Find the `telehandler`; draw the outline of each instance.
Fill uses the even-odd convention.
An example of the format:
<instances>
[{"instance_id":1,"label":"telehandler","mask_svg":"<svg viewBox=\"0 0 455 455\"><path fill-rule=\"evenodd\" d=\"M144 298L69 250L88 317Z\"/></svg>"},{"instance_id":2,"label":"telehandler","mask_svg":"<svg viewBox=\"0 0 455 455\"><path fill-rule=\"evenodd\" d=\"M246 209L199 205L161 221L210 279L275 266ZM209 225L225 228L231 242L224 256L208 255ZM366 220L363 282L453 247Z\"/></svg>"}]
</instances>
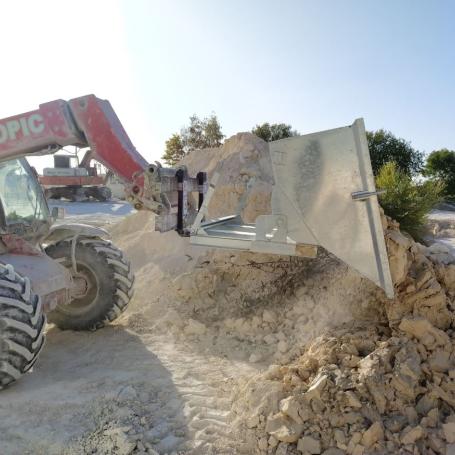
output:
<instances>
[{"instance_id":1,"label":"telehandler","mask_svg":"<svg viewBox=\"0 0 455 455\"><path fill-rule=\"evenodd\" d=\"M288 255L315 257L317 246L323 247L384 289L389 298L394 295L363 121L358 119L350 126L269 143L269 156L275 184L272 194L272 214L259 216L253 224L244 223L238 214L214 220L206 220L209 202L222 169L217 171L209 184L204 171L191 178L184 166L164 168L157 164L149 164L135 149L109 102L88 94L69 101L58 100L39 105L37 110L0 120L0 389L18 379L32 367L44 345L46 317L62 329L93 330L118 317L126 308L132 296L134 279L130 263L108 239L108 233L101 228L80 224L54 224L56 213L51 215L36 176L24 157L51 154L69 145L89 148L91 156L122 179L126 186L127 199L138 210L145 209L155 213L155 229L161 232L175 230L195 245Z\"/></svg>"}]
</instances>

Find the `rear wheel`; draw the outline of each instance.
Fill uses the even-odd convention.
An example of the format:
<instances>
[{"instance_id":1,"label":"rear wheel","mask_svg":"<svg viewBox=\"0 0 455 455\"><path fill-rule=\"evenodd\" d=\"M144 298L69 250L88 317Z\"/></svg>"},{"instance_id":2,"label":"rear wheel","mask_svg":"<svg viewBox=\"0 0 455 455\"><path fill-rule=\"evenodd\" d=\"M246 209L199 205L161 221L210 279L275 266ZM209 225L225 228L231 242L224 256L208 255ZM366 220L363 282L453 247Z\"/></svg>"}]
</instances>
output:
<instances>
[{"instance_id":1,"label":"rear wheel","mask_svg":"<svg viewBox=\"0 0 455 455\"><path fill-rule=\"evenodd\" d=\"M72 272L74 285L72 301L66 305L60 305L48 315L49 321L55 323L60 329L85 330L95 330L116 319L126 308L133 294L133 288L134 278L129 261L125 259L122 252L109 242L101 239L87 238L82 238L77 241L75 256L77 267L77 272L72 268L71 251L71 241L65 240L46 248L46 252L50 257L57 260Z\"/></svg>"},{"instance_id":2,"label":"rear wheel","mask_svg":"<svg viewBox=\"0 0 455 455\"><path fill-rule=\"evenodd\" d=\"M94 186L86 188L85 193L87 197L91 197L101 202L109 201L112 197L112 193L110 189L110 188L103 186L99 187L97 186Z\"/></svg>"},{"instance_id":3,"label":"rear wheel","mask_svg":"<svg viewBox=\"0 0 455 455\"><path fill-rule=\"evenodd\" d=\"M0 389L17 380L33 366L44 345L45 337L44 333L46 324L46 318L43 311L40 297L31 292L30 280L19 275L15 272L12 266L0 264Z\"/></svg>"},{"instance_id":4,"label":"rear wheel","mask_svg":"<svg viewBox=\"0 0 455 455\"><path fill-rule=\"evenodd\" d=\"M111 190L107 187L99 187L96 189L95 198L98 200L102 202L108 201L112 198L112 194Z\"/></svg>"}]
</instances>

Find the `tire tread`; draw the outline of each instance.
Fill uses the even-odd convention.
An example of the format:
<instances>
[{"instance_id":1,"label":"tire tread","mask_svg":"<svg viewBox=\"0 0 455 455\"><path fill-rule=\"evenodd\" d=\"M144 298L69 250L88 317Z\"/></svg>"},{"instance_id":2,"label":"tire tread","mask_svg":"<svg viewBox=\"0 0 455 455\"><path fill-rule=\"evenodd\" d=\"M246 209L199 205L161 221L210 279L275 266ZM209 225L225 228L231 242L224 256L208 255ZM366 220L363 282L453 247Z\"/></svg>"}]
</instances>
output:
<instances>
[{"instance_id":1,"label":"tire tread","mask_svg":"<svg viewBox=\"0 0 455 455\"><path fill-rule=\"evenodd\" d=\"M58 313L58 319L54 313L58 308L49 314L50 321L56 323L61 329L86 330L96 330L117 319L126 309L133 295L134 276L130 262L126 259L121 251L113 245L110 241L99 238L85 238L83 237L78 240L76 247L76 258L77 256L77 249L79 245L94 252L97 256L102 258L109 270L115 284L113 293L110 297L110 303L105 308L104 314L97 318L82 324L72 324L68 318L65 320L62 313ZM64 251L70 251L71 243L69 240L64 240L46 247L46 253L55 259L59 258L59 252Z\"/></svg>"},{"instance_id":2,"label":"tire tread","mask_svg":"<svg viewBox=\"0 0 455 455\"><path fill-rule=\"evenodd\" d=\"M0 264L0 389L5 387L14 382L27 372L36 361L44 345L45 337L46 316L44 315L40 297L32 293L29 279L16 273L11 265Z\"/></svg>"}]
</instances>

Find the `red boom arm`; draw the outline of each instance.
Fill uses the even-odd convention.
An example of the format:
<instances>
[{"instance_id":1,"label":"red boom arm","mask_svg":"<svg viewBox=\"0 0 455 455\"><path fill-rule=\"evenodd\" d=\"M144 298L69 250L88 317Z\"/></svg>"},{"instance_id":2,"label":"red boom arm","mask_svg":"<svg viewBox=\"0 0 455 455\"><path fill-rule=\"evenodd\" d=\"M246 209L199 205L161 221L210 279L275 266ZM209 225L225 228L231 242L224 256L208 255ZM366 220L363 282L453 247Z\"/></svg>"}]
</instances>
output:
<instances>
[{"instance_id":1,"label":"red boom arm","mask_svg":"<svg viewBox=\"0 0 455 455\"><path fill-rule=\"evenodd\" d=\"M0 121L0 160L26 155L41 154L55 151L64 146L71 145L91 148L92 157L106 166L127 182L132 182L134 173L143 171L148 167L148 163L136 150L108 101L98 99L93 94L67 101L58 100L40 105L38 110L5 119Z\"/></svg>"},{"instance_id":2,"label":"red boom arm","mask_svg":"<svg viewBox=\"0 0 455 455\"><path fill-rule=\"evenodd\" d=\"M167 230L175 228L183 232L186 222L194 215L190 213L187 198L187 192L197 191L202 195L206 190L203 177L189 178L185 169L165 169L155 165L151 165L138 153L108 101L99 99L92 94L68 101L58 100L43 104L37 110L0 120L0 161L28 155L39 155L53 153L65 146L71 145L91 148L91 157L100 162L120 177L127 185L128 200L138 209L147 208L163 216L156 222L163 227L158 230ZM178 207L177 213L173 213L173 208Z\"/></svg>"}]
</instances>

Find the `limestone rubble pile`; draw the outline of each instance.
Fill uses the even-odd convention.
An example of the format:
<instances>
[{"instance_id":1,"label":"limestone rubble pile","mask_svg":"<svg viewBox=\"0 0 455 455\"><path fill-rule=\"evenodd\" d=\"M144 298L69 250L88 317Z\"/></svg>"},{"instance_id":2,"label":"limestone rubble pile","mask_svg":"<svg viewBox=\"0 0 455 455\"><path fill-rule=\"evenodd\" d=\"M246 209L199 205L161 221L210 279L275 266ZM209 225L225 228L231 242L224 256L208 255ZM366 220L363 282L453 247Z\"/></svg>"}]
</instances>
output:
<instances>
[{"instance_id":1,"label":"limestone rubble pile","mask_svg":"<svg viewBox=\"0 0 455 455\"><path fill-rule=\"evenodd\" d=\"M383 298L387 319L382 323L347 323L318 337L305 345L304 353L285 365L273 365L238 389L235 405L236 425L244 428L245 453L284 455L289 454L361 455L366 454L455 454L455 334L452 328L454 315L453 300L455 293L455 261L448 251L435 246L428 248L413 241L401 233L397 224L383 217L392 276L396 291L396 298L390 302Z\"/></svg>"}]
</instances>

